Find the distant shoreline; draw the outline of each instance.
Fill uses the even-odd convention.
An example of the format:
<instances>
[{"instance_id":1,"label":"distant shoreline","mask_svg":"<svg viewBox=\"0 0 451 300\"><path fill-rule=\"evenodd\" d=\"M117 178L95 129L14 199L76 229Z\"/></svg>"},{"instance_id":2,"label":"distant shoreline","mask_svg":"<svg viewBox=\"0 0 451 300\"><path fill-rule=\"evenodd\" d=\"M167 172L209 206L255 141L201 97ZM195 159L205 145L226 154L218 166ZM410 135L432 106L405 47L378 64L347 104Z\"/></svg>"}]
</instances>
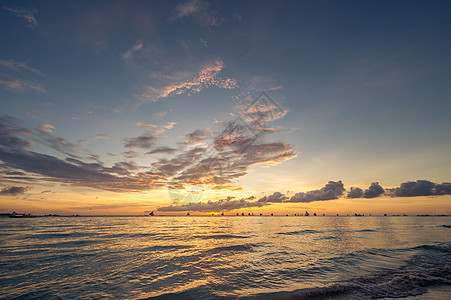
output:
<instances>
[{"instance_id":1,"label":"distant shoreline","mask_svg":"<svg viewBox=\"0 0 451 300\"><path fill-rule=\"evenodd\" d=\"M134 217L144 217L148 218L157 217L184 217L188 218L193 217L243 217L241 218L250 217L290 217L317 218L324 217L333 218L348 217L352 218L357 217L361 218L362 217L381 217L385 218L392 217L447 217L451 216L451 215L442 214L438 215L397 215L364 215L359 216L351 215L322 215L314 216L292 215L253 215L236 215L232 214L228 215L198 215L192 214L188 216L186 215L159 215L157 214L153 216L145 215L32 215L29 217L23 217L24 218L55 218L62 217L66 218L77 217ZM0 218L9 218L12 214L4 213L0 213ZM15 217L21 219L21 217Z\"/></svg>"}]
</instances>

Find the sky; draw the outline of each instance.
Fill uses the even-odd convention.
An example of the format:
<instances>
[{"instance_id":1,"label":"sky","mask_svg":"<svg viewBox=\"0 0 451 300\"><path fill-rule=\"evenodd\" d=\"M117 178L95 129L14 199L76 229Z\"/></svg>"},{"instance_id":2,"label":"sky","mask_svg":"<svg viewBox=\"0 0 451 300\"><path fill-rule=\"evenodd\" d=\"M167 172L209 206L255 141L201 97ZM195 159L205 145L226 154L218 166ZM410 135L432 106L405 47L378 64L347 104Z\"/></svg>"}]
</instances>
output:
<instances>
[{"instance_id":1,"label":"sky","mask_svg":"<svg viewBox=\"0 0 451 300\"><path fill-rule=\"evenodd\" d=\"M39 214L121 215L164 214L259 213L290 214L308 212L322 214L451 214L451 35L451 1L221 1L187 0L181 1L1 1L0 13L0 211Z\"/></svg>"}]
</instances>

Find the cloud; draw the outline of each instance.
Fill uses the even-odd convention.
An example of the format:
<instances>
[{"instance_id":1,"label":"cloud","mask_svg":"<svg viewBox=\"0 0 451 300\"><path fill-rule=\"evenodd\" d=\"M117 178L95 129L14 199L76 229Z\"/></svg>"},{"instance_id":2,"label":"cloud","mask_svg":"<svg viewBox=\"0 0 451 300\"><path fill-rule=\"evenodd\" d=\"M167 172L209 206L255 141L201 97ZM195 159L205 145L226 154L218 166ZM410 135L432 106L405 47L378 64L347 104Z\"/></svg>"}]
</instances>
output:
<instances>
[{"instance_id":1,"label":"cloud","mask_svg":"<svg viewBox=\"0 0 451 300\"><path fill-rule=\"evenodd\" d=\"M0 147L0 158L8 167L25 171L33 174L40 175L42 180L49 181L60 182L99 189L118 192L131 191L139 191L160 188L159 182L162 178L158 175L147 172L143 172L126 176L115 176L114 173L120 173L120 170L127 170L121 174L130 174L130 169L123 165L117 165L112 168L107 168L100 164L88 163L69 158L65 161L52 156L24 150L9 151Z\"/></svg>"},{"instance_id":2,"label":"cloud","mask_svg":"<svg viewBox=\"0 0 451 300\"><path fill-rule=\"evenodd\" d=\"M72 157L77 158L83 153L90 155L91 153L83 148L87 141L81 140L76 144L71 142L64 138L58 137L53 136L52 134L55 127L49 124L43 124L33 133L33 137L37 142L63 154Z\"/></svg>"},{"instance_id":3,"label":"cloud","mask_svg":"<svg viewBox=\"0 0 451 300\"><path fill-rule=\"evenodd\" d=\"M47 92L45 87L41 86L40 84L29 81L16 78L10 76L5 74L0 74L0 85L4 86L6 89L14 91L23 91L21 92L31 91L35 92L39 94L44 94Z\"/></svg>"},{"instance_id":4,"label":"cloud","mask_svg":"<svg viewBox=\"0 0 451 300\"><path fill-rule=\"evenodd\" d=\"M44 74L38 70L29 66L24 62L16 61L12 60L8 60L8 61L0 59L0 66L2 66L9 69L17 71L24 70L29 71L41 76L44 76Z\"/></svg>"},{"instance_id":5,"label":"cloud","mask_svg":"<svg viewBox=\"0 0 451 300\"><path fill-rule=\"evenodd\" d=\"M140 153L136 152L137 151L129 150L131 151L127 151L122 154L127 158L131 159L132 158L136 158L140 156Z\"/></svg>"},{"instance_id":6,"label":"cloud","mask_svg":"<svg viewBox=\"0 0 451 300\"><path fill-rule=\"evenodd\" d=\"M177 123L178 122L168 122L164 125L162 125L163 128L168 129L168 130L173 128Z\"/></svg>"},{"instance_id":7,"label":"cloud","mask_svg":"<svg viewBox=\"0 0 451 300\"><path fill-rule=\"evenodd\" d=\"M434 195L435 193L435 188L436 184L430 181L424 180L418 180L415 182L412 181L401 183L400 187L395 189L393 192L395 196L402 197L423 196Z\"/></svg>"},{"instance_id":8,"label":"cloud","mask_svg":"<svg viewBox=\"0 0 451 300\"><path fill-rule=\"evenodd\" d=\"M155 143L157 140L157 138L153 136L142 136L138 137L125 139L125 143L124 147L135 149L148 149L154 147Z\"/></svg>"},{"instance_id":9,"label":"cloud","mask_svg":"<svg viewBox=\"0 0 451 300\"><path fill-rule=\"evenodd\" d=\"M130 48L127 52L122 55L122 58L125 60L130 60L133 56L136 53L140 51L143 47L143 43L142 41L138 41L137 43Z\"/></svg>"},{"instance_id":10,"label":"cloud","mask_svg":"<svg viewBox=\"0 0 451 300\"><path fill-rule=\"evenodd\" d=\"M19 120L4 115L0 120L0 159L3 163L0 167L7 170L19 170L27 174L33 174L32 178L24 176L17 178L13 175L8 175L2 178L6 180L12 178L37 181L38 180L59 182L113 191L137 191L161 188L166 181L161 175L157 175L150 172L138 172L139 168L134 162L117 162L111 167L106 167L92 154L90 158L98 161L94 163L84 162L72 153L68 152L74 144L59 138L55 138L45 131L40 130L32 131L21 127ZM44 140L44 144L54 149L59 149L61 153L68 155L67 159L62 159L49 155L37 153L29 150L33 146L32 142L25 140L20 136L26 136Z\"/></svg>"},{"instance_id":11,"label":"cloud","mask_svg":"<svg viewBox=\"0 0 451 300\"><path fill-rule=\"evenodd\" d=\"M152 124L148 123L139 122L135 124L140 128L144 129L150 133L154 135L158 135L164 132L173 128L177 123L175 122L166 122L165 124L161 125Z\"/></svg>"},{"instance_id":12,"label":"cloud","mask_svg":"<svg viewBox=\"0 0 451 300\"><path fill-rule=\"evenodd\" d=\"M437 195L451 195L451 183L443 182L445 183L437 184L427 180L418 180L416 181L408 181L400 184L400 187L392 189L388 189L388 193L392 195L392 196L401 197L430 196Z\"/></svg>"},{"instance_id":13,"label":"cloud","mask_svg":"<svg viewBox=\"0 0 451 300\"><path fill-rule=\"evenodd\" d=\"M40 71L27 65L25 62L22 62L10 60L0 60L0 66L5 72L12 73L10 72L16 73L13 75L4 73L0 73L0 85L9 90L14 91L26 92L31 91L40 94L44 94L47 92L45 87L38 83L35 77L37 75L44 76ZM32 78L27 79L21 77L31 77L25 72L31 72Z\"/></svg>"},{"instance_id":14,"label":"cloud","mask_svg":"<svg viewBox=\"0 0 451 300\"><path fill-rule=\"evenodd\" d=\"M170 112L168 111L161 111L163 112L158 112L157 115L158 117L162 118L168 114Z\"/></svg>"},{"instance_id":15,"label":"cloud","mask_svg":"<svg viewBox=\"0 0 451 300\"><path fill-rule=\"evenodd\" d=\"M147 172L142 172L140 167L131 162L117 162L110 167L104 165L97 156L87 152L88 157L82 156L83 151L78 144L74 144L63 138L55 137L51 135L52 126L47 123L32 131L21 127L18 120L10 117L1 117L0 122L0 159L7 168L37 175L36 180L49 180L110 190L141 190L166 187L170 187L201 183L208 185L214 188L237 189L231 181L247 174L247 169L252 165L260 163L278 163L296 156L293 146L278 142L266 142L259 141L249 147L246 153L238 153L232 148L225 145L217 146L217 138L213 138L209 130L198 130L187 135L187 140L191 143L202 141L209 142L210 146L188 148L183 144L184 149L175 149L167 147L157 147L146 154L171 154L181 151L181 153L170 159L163 157L150 165ZM124 140L125 146L134 149L149 149L155 146L157 138L151 134ZM62 158L30 151L34 144L27 137L35 140L46 146L51 148L66 156ZM131 150L122 154L129 158L134 158L141 155L135 151ZM174 122L169 122L163 125L165 129L174 127ZM153 129L156 127L144 123L140 126ZM275 199L273 195L270 199Z\"/></svg>"},{"instance_id":16,"label":"cloud","mask_svg":"<svg viewBox=\"0 0 451 300\"><path fill-rule=\"evenodd\" d=\"M164 146L165 147L160 147L156 148L152 151L145 153L150 155L155 154L172 154L178 151L178 149L176 149Z\"/></svg>"},{"instance_id":17,"label":"cloud","mask_svg":"<svg viewBox=\"0 0 451 300\"><path fill-rule=\"evenodd\" d=\"M138 96L141 100L153 102L169 97L173 97L178 95L198 93L203 89L212 86L216 86L225 89L232 89L238 86L236 79L226 78L221 78L217 75L224 69L224 63L220 60L215 60L214 63L203 65L197 74L189 76L191 78L174 82L164 86L159 87L148 85L143 87L143 91ZM183 74L183 78L187 76L187 74Z\"/></svg>"},{"instance_id":18,"label":"cloud","mask_svg":"<svg viewBox=\"0 0 451 300\"><path fill-rule=\"evenodd\" d=\"M101 139L107 139L109 136L106 134L96 134L94 138L94 140Z\"/></svg>"},{"instance_id":19,"label":"cloud","mask_svg":"<svg viewBox=\"0 0 451 300\"><path fill-rule=\"evenodd\" d=\"M198 129L185 135L185 144L189 146L198 146L203 144L208 141L211 137L211 132L207 129Z\"/></svg>"},{"instance_id":20,"label":"cloud","mask_svg":"<svg viewBox=\"0 0 451 300\"><path fill-rule=\"evenodd\" d=\"M347 198L362 198L364 193L362 189L357 187L351 187L351 188L347 195Z\"/></svg>"},{"instance_id":21,"label":"cloud","mask_svg":"<svg viewBox=\"0 0 451 300\"><path fill-rule=\"evenodd\" d=\"M254 197L245 198L237 200L233 200L233 197L228 197L215 202L210 201L205 203L191 203L183 205L172 205L158 208L158 211L165 212L180 212L184 211L207 212L213 212L230 211L245 208L260 207L265 206L270 204L266 203L252 201L248 201L254 199Z\"/></svg>"},{"instance_id":22,"label":"cloud","mask_svg":"<svg viewBox=\"0 0 451 300\"><path fill-rule=\"evenodd\" d=\"M199 0L191 0L178 4L174 9L174 15L172 20L189 17L193 18L199 25L211 27L209 26L219 26L222 22L222 18L216 15L216 13L209 9L209 4L207 1Z\"/></svg>"},{"instance_id":23,"label":"cloud","mask_svg":"<svg viewBox=\"0 0 451 300\"><path fill-rule=\"evenodd\" d=\"M436 186L436 195L451 195L451 183L445 182L444 183L438 184Z\"/></svg>"},{"instance_id":24,"label":"cloud","mask_svg":"<svg viewBox=\"0 0 451 300\"><path fill-rule=\"evenodd\" d=\"M277 203L281 203L290 198L286 196L279 192L275 192L275 193L269 196L265 196L259 199L258 202L262 202Z\"/></svg>"},{"instance_id":25,"label":"cloud","mask_svg":"<svg viewBox=\"0 0 451 300\"><path fill-rule=\"evenodd\" d=\"M304 203L317 201L332 200L337 199L342 196L345 190L343 184L341 180L337 181L330 181L322 188L318 190L314 190L306 192L307 193L301 192L296 194L290 198L289 202L304 202Z\"/></svg>"},{"instance_id":26,"label":"cloud","mask_svg":"<svg viewBox=\"0 0 451 300\"><path fill-rule=\"evenodd\" d=\"M39 131L40 130L47 133L52 133L55 128L55 127L51 125L46 123L47 124L43 124L39 127Z\"/></svg>"},{"instance_id":27,"label":"cloud","mask_svg":"<svg viewBox=\"0 0 451 300\"><path fill-rule=\"evenodd\" d=\"M34 146L34 142L30 140L17 136L23 135L30 137L33 133L33 132L20 126L20 122L18 119L8 116L2 116L0 119L0 144L7 148L12 149L18 149L31 148Z\"/></svg>"},{"instance_id":28,"label":"cloud","mask_svg":"<svg viewBox=\"0 0 451 300\"><path fill-rule=\"evenodd\" d=\"M169 160L163 158L152 165L153 169L160 174L171 179L171 184L177 185L182 187L187 184L193 185L203 184L216 187L222 186L226 189L231 189L233 180L246 175L249 167L256 164L267 163L277 164L297 156L292 145L255 138L254 132L240 131L241 124L234 122L223 122L217 129L225 128L215 138L211 129L199 129L187 134L185 142L180 144L186 147L181 154Z\"/></svg>"},{"instance_id":29,"label":"cloud","mask_svg":"<svg viewBox=\"0 0 451 300\"><path fill-rule=\"evenodd\" d=\"M24 194L27 189L27 188L22 187L18 187L12 186L14 187L7 187L0 190L0 195L5 196L15 196L20 194Z\"/></svg>"},{"instance_id":30,"label":"cloud","mask_svg":"<svg viewBox=\"0 0 451 300\"><path fill-rule=\"evenodd\" d=\"M384 194L384 189L380 186L378 182L373 182L375 183L371 183L370 187L367 189L365 191L363 195L364 198L374 198Z\"/></svg>"},{"instance_id":31,"label":"cloud","mask_svg":"<svg viewBox=\"0 0 451 300\"><path fill-rule=\"evenodd\" d=\"M35 15L37 13L35 9L18 8L3 6L3 10L4 9L10 12L16 16L23 19L27 22L29 28L35 28L38 26L38 22Z\"/></svg>"}]
</instances>

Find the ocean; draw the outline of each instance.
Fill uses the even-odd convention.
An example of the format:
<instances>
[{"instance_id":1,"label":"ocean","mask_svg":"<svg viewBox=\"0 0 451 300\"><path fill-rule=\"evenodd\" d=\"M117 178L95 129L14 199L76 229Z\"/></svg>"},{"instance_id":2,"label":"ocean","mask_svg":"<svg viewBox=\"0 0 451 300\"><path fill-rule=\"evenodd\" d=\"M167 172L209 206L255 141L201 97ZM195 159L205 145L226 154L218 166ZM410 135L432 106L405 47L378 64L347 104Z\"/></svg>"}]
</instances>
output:
<instances>
[{"instance_id":1,"label":"ocean","mask_svg":"<svg viewBox=\"0 0 451 300\"><path fill-rule=\"evenodd\" d=\"M425 299L451 299L451 217L310 216L154 216L150 217L47 217L24 219L0 218L0 298L7 299L255 299L367 299L390 298Z\"/></svg>"}]
</instances>

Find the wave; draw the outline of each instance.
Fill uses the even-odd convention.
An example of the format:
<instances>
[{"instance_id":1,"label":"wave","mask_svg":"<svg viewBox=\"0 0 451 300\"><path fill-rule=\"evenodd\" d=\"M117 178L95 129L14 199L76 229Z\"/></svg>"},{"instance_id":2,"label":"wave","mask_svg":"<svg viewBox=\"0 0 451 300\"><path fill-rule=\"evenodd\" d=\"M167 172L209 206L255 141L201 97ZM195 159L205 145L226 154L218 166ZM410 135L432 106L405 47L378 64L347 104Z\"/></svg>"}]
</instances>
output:
<instances>
[{"instance_id":1,"label":"wave","mask_svg":"<svg viewBox=\"0 0 451 300\"><path fill-rule=\"evenodd\" d=\"M447 285L451 285L451 244L440 244L438 245L424 245L408 249L419 252L419 254L415 255L404 265L396 270L384 270L367 275L359 276L340 282L331 283L328 285L299 289L291 291L285 291L265 293L260 293L244 296L233 295L227 296L220 295L220 291L213 286L204 285L176 293L169 293L154 297L158 299L240 299L263 299L267 300L284 299L360 299L399 298L422 295L427 292L429 287ZM247 244L229 247L219 247L211 250L218 251L250 251L257 245Z\"/></svg>"},{"instance_id":2,"label":"wave","mask_svg":"<svg viewBox=\"0 0 451 300\"><path fill-rule=\"evenodd\" d=\"M260 246L257 244L240 244L242 245L225 246L212 248L206 252L212 253L231 252L236 252L240 251L249 252L253 252L255 251L254 248Z\"/></svg>"},{"instance_id":3,"label":"wave","mask_svg":"<svg viewBox=\"0 0 451 300\"><path fill-rule=\"evenodd\" d=\"M396 270L389 270L377 273L373 275L354 278L342 283L334 284L327 286L302 289L288 292L278 292L274 293L258 294L251 297L243 297L243 299L309 299L327 299L335 297L350 299L361 299L396 298L416 296L426 293L429 287L440 285L451 285L451 259L449 255L451 252L451 244L441 244L437 245L423 245L409 249L425 251L422 254L416 255L404 266Z\"/></svg>"},{"instance_id":4,"label":"wave","mask_svg":"<svg viewBox=\"0 0 451 300\"><path fill-rule=\"evenodd\" d=\"M193 238L208 239L244 239L249 237L237 235L224 234L220 234L222 235L205 235L201 236L199 235L193 236Z\"/></svg>"},{"instance_id":5,"label":"wave","mask_svg":"<svg viewBox=\"0 0 451 300\"><path fill-rule=\"evenodd\" d=\"M275 234L284 235L296 235L300 234L315 233L319 233L320 231L313 230L308 229L304 230L300 230L287 232L279 232Z\"/></svg>"},{"instance_id":6,"label":"wave","mask_svg":"<svg viewBox=\"0 0 451 300\"><path fill-rule=\"evenodd\" d=\"M140 249L140 251L160 251L175 250L190 249L191 247L192 246L182 245L160 245L156 246L153 246Z\"/></svg>"}]
</instances>

